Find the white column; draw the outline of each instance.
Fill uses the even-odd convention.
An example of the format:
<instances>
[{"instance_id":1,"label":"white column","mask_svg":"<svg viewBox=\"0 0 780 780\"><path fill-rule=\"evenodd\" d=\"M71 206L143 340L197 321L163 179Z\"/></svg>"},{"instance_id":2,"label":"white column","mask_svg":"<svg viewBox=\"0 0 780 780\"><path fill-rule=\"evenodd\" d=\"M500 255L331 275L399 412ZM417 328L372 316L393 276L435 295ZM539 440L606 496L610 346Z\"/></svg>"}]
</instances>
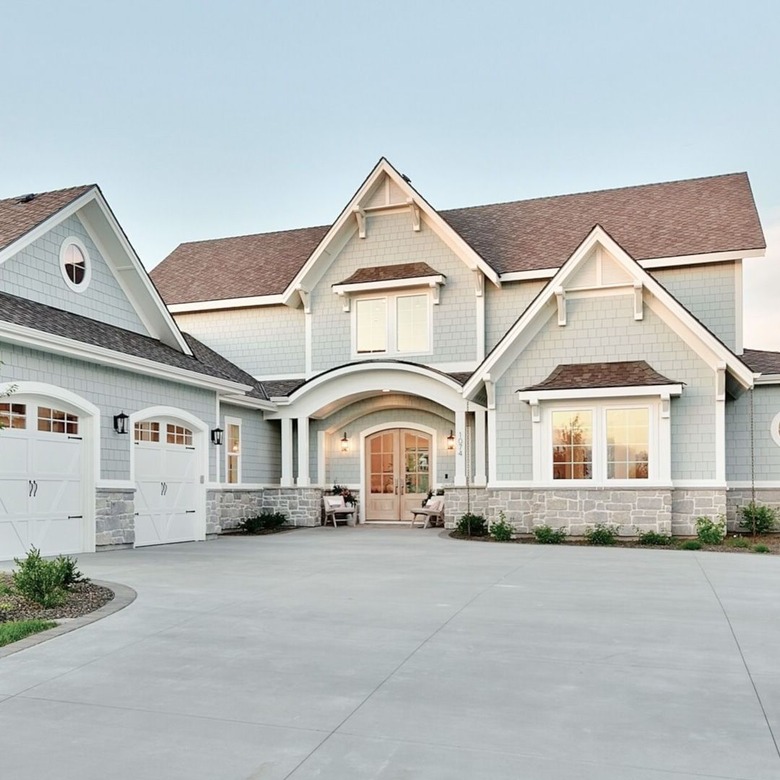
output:
<instances>
[{"instance_id":1,"label":"white column","mask_svg":"<svg viewBox=\"0 0 780 780\"><path fill-rule=\"evenodd\" d=\"M486 463L486 447L485 443L486 423L486 411L479 409L474 412L474 466L475 470L473 481L476 486L484 486L487 484Z\"/></svg>"},{"instance_id":2,"label":"white column","mask_svg":"<svg viewBox=\"0 0 780 780\"><path fill-rule=\"evenodd\" d=\"M466 440L467 436L466 421L466 415L465 411L456 411L455 416L455 469L454 486L466 486Z\"/></svg>"},{"instance_id":3,"label":"white column","mask_svg":"<svg viewBox=\"0 0 780 780\"><path fill-rule=\"evenodd\" d=\"M281 465L281 479L280 483L282 487L289 487L293 486L293 443L292 422L292 418L281 418L281 448L282 452Z\"/></svg>"},{"instance_id":4,"label":"white column","mask_svg":"<svg viewBox=\"0 0 780 780\"><path fill-rule=\"evenodd\" d=\"M307 486L311 485L309 473L309 417L299 417L297 420L298 442L298 471L297 486Z\"/></svg>"}]
</instances>

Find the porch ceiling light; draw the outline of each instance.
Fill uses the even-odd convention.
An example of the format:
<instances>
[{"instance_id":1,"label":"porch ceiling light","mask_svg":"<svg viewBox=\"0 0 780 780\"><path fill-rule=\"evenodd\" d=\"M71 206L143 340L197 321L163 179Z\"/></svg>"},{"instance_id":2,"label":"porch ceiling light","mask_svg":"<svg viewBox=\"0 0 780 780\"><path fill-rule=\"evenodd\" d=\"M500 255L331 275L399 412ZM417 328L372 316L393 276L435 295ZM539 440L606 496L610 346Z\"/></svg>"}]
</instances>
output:
<instances>
[{"instance_id":1,"label":"porch ceiling light","mask_svg":"<svg viewBox=\"0 0 780 780\"><path fill-rule=\"evenodd\" d=\"M345 453L349 451L349 439L346 430L343 436L340 441L340 446L341 452Z\"/></svg>"},{"instance_id":2,"label":"porch ceiling light","mask_svg":"<svg viewBox=\"0 0 780 780\"><path fill-rule=\"evenodd\" d=\"M446 439L447 445L447 450L450 451L454 450L455 446L455 438L452 428L449 435Z\"/></svg>"},{"instance_id":3,"label":"porch ceiling light","mask_svg":"<svg viewBox=\"0 0 780 780\"><path fill-rule=\"evenodd\" d=\"M122 411L119 415L114 415L113 420L114 429L117 434L128 434L128 427L127 423L130 417Z\"/></svg>"},{"instance_id":4,"label":"porch ceiling light","mask_svg":"<svg viewBox=\"0 0 780 780\"><path fill-rule=\"evenodd\" d=\"M212 443L216 446L221 446L223 443L223 429L218 427L211 430L211 439Z\"/></svg>"}]
</instances>

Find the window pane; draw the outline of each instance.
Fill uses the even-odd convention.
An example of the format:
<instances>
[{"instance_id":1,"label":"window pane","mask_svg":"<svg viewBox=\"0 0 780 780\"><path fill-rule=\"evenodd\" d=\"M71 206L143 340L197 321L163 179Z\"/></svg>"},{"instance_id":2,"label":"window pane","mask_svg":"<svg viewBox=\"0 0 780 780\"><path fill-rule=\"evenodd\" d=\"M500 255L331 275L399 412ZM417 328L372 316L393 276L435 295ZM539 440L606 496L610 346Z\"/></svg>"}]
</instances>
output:
<instances>
[{"instance_id":1,"label":"window pane","mask_svg":"<svg viewBox=\"0 0 780 780\"><path fill-rule=\"evenodd\" d=\"M358 353L368 353L385 352L387 348L387 307L386 298L361 300L356 301L356 348Z\"/></svg>"},{"instance_id":2,"label":"window pane","mask_svg":"<svg viewBox=\"0 0 780 780\"><path fill-rule=\"evenodd\" d=\"M38 431L45 432L60 433L74 435L78 435L78 417L67 413L63 411L45 407L38 407Z\"/></svg>"},{"instance_id":3,"label":"window pane","mask_svg":"<svg viewBox=\"0 0 780 780\"><path fill-rule=\"evenodd\" d=\"M553 479L592 479L592 415L591 411L582 411L564 411L552 413L553 463Z\"/></svg>"},{"instance_id":4,"label":"window pane","mask_svg":"<svg viewBox=\"0 0 780 780\"><path fill-rule=\"evenodd\" d=\"M428 295L414 295L412 296L399 296L396 303L397 307L397 352L429 352L429 334Z\"/></svg>"},{"instance_id":5,"label":"window pane","mask_svg":"<svg viewBox=\"0 0 780 780\"><path fill-rule=\"evenodd\" d=\"M226 463L227 465L226 471L227 483L236 485L239 481L239 462L241 445L240 438L240 425L230 423L226 425L227 431Z\"/></svg>"},{"instance_id":6,"label":"window pane","mask_svg":"<svg viewBox=\"0 0 780 780\"><path fill-rule=\"evenodd\" d=\"M606 411L607 454L607 479L648 479L649 447L649 409L645 408Z\"/></svg>"},{"instance_id":7,"label":"window pane","mask_svg":"<svg viewBox=\"0 0 780 780\"><path fill-rule=\"evenodd\" d=\"M0 428L11 428L22 429L26 428L26 406L22 404L0 403Z\"/></svg>"}]
</instances>

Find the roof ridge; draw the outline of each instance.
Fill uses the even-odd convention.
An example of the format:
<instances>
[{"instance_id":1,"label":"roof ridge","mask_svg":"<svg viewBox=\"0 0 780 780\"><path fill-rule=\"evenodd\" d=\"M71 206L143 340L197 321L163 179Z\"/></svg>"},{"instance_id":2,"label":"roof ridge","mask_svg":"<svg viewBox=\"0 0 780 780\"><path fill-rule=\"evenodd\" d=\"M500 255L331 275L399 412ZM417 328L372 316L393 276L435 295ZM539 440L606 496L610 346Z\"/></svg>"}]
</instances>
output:
<instances>
[{"instance_id":1,"label":"roof ridge","mask_svg":"<svg viewBox=\"0 0 780 780\"><path fill-rule=\"evenodd\" d=\"M560 199L564 198L641 189L685 183L710 181L715 179L748 175L745 170L708 176L671 180L659 182L649 182L641 184L581 191L529 198L478 204L447 209L437 210L440 215L494 206L500 206Z\"/></svg>"},{"instance_id":2,"label":"roof ridge","mask_svg":"<svg viewBox=\"0 0 780 780\"><path fill-rule=\"evenodd\" d=\"M79 190L83 190L85 191L92 188L98 187L98 183L91 183L89 184L83 184L51 190L39 192L31 192L19 194L0 199L0 203L4 203L16 201L17 202L31 194L35 196L35 199L48 195L55 195L70 191Z\"/></svg>"},{"instance_id":3,"label":"roof ridge","mask_svg":"<svg viewBox=\"0 0 780 780\"><path fill-rule=\"evenodd\" d=\"M331 225L328 224L324 225L317 225L263 232L225 236L214 238L181 242L176 248L191 245L213 243L236 239L241 239L286 234L297 232L320 229L330 229Z\"/></svg>"}]
</instances>

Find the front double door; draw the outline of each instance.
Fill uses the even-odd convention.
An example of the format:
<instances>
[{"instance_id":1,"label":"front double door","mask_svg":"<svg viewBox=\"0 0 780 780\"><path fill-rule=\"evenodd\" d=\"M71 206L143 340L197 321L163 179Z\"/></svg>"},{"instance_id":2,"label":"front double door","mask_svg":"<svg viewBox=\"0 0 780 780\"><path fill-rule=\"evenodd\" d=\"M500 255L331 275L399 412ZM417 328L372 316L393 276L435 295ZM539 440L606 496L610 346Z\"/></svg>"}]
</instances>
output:
<instances>
[{"instance_id":1,"label":"front double door","mask_svg":"<svg viewBox=\"0 0 780 780\"><path fill-rule=\"evenodd\" d=\"M431 436L418 431L397 428L384 430L366 438L366 520L390 521L411 520L411 508L419 507L430 489L431 447Z\"/></svg>"}]
</instances>

